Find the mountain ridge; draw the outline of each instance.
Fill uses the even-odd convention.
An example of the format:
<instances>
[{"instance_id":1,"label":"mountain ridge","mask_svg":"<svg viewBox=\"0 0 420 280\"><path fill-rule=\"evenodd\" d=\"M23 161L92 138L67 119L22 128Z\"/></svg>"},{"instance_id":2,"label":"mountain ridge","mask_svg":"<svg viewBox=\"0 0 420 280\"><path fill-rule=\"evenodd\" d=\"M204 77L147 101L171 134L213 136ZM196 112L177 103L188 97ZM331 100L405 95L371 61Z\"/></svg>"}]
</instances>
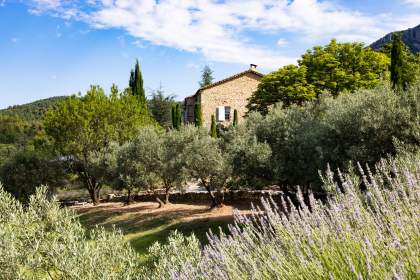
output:
<instances>
[{"instance_id":1,"label":"mountain ridge","mask_svg":"<svg viewBox=\"0 0 420 280\"><path fill-rule=\"evenodd\" d=\"M371 48L377 51L381 49L384 45L392 40L392 35L395 33L400 33L404 42L410 50L414 53L419 53L420 51L420 24L416 26L415 27L406 29L407 30L397 31L391 32L376 41L370 45Z\"/></svg>"}]
</instances>

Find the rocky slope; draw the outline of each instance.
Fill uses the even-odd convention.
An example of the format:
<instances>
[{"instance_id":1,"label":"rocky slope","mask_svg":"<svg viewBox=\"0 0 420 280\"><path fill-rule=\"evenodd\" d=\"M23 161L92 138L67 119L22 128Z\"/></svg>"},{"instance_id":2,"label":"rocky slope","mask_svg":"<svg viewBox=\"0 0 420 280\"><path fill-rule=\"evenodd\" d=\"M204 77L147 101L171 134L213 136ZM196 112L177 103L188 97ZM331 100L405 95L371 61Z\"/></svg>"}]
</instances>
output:
<instances>
[{"instance_id":1,"label":"rocky slope","mask_svg":"<svg viewBox=\"0 0 420 280\"><path fill-rule=\"evenodd\" d=\"M403 40L408 47L415 53L416 53L420 52L420 25L418 25L418 26L401 31L397 31L402 34L402 36ZM371 46L374 50L379 50L383 45L392 40L392 34L395 32L392 32L373 43Z\"/></svg>"}]
</instances>

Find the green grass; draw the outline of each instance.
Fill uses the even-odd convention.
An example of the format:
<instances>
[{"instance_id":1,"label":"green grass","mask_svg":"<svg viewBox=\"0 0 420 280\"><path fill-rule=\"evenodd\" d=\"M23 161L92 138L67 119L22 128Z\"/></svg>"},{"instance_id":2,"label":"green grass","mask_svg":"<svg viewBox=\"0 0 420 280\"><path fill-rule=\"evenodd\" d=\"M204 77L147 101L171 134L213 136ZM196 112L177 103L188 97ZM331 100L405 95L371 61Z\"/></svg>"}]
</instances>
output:
<instances>
[{"instance_id":1,"label":"green grass","mask_svg":"<svg viewBox=\"0 0 420 280\"><path fill-rule=\"evenodd\" d=\"M121 210L114 208L110 209L102 208L78 209L80 222L86 227L89 228L99 225L109 229L116 228L121 230L127 240L139 254L140 260L145 261L147 257L147 248L156 241L165 242L172 231L177 230L186 235L191 235L193 232L203 245L207 243L206 233L211 229L215 233L219 232L219 227L226 231L227 225L233 221L232 216L221 216L213 215L209 217L186 220L182 218L205 213L209 210L203 209L196 209L185 211L176 210L165 213L149 213L142 208L125 211L122 205Z\"/></svg>"}]
</instances>

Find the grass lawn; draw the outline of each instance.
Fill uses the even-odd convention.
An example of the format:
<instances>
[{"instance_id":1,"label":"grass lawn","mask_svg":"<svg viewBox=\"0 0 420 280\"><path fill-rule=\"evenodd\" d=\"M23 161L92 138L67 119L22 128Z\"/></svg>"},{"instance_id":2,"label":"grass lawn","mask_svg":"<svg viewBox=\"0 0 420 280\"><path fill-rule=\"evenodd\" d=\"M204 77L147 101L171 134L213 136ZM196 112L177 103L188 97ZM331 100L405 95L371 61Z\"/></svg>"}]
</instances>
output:
<instances>
[{"instance_id":1,"label":"grass lawn","mask_svg":"<svg viewBox=\"0 0 420 280\"><path fill-rule=\"evenodd\" d=\"M228 224L233 221L232 212L234 207L228 206L218 209L209 211L209 205L172 204L159 209L157 203L149 202L143 202L126 206L120 203L107 203L97 206L87 205L89 206L73 207L79 215L81 223L88 228L98 225L110 228L114 226L122 231L126 238L132 245L139 254L141 259L144 260L147 252L147 248L156 241L165 242L171 231L177 230L187 235L194 233L204 245L207 241L206 234L210 228L214 232L218 232L220 227L225 230Z\"/></svg>"}]
</instances>

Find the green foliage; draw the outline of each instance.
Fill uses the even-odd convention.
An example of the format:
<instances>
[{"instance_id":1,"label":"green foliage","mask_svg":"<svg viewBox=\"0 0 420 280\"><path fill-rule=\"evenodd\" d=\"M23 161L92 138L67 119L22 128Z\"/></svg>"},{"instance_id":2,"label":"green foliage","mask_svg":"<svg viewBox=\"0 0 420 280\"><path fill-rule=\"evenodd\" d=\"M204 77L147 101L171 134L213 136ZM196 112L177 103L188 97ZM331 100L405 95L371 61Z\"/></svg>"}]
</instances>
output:
<instances>
[{"instance_id":1,"label":"green foliage","mask_svg":"<svg viewBox=\"0 0 420 280\"><path fill-rule=\"evenodd\" d=\"M48 185L48 189L51 194L56 188L65 185L67 182L67 178L64 172L63 163L60 161L55 159L50 155L45 154L40 151L26 150L22 150L9 159L0 169L0 180L3 184L5 190L11 193L17 199L24 202L28 202L30 196L35 193L37 186L44 185Z\"/></svg>"},{"instance_id":2,"label":"green foliage","mask_svg":"<svg viewBox=\"0 0 420 280\"><path fill-rule=\"evenodd\" d=\"M403 79L403 74L402 72L404 63L403 60L403 53L402 55L403 44L404 44L401 39L398 35L394 34L393 37L392 41L391 58L390 73L391 71L391 83L393 88L396 89L401 89L405 88L405 82Z\"/></svg>"},{"instance_id":3,"label":"green foliage","mask_svg":"<svg viewBox=\"0 0 420 280\"><path fill-rule=\"evenodd\" d=\"M0 110L0 115L13 115L19 118L29 122L36 122L41 121L44 115L47 111L56 107L60 103L69 97L63 96L56 96L58 97L53 97L45 99L40 100L26 104L22 105L17 105L9 107L5 109Z\"/></svg>"},{"instance_id":4,"label":"green foliage","mask_svg":"<svg viewBox=\"0 0 420 280\"><path fill-rule=\"evenodd\" d=\"M257 189L268 185L273 176L270 169L271 150L270 146L266 143L258 141L256 133L257 124L262 121L261 115L253 113L249 115L247 121L242 125L236 126L229 130L221 134L222 142L222 150L232 169L232 179L231 181L232 187L239 188Z\"/></svg>"},{"instance_id":5,"label":"green foliage","mask_svg":"<svg viewBox=\"0 0 420 280\"><path fill-rule=\"evenodd\" d=\"M166 129L170 128L172 124L171 121L171 108L175 103L174 96L172 95L165 96L165 93L162 87L161 87L151 92L151 97L148 103L149 110L153 117L162 127Z\"/></svg>"},{"instance_id":6,"label":"green foliage","mask_svg":"<svg viewBox=\"0 0 420 280\"><path fill-rule=\"evenodd\" d=\"M307 70L307 80L309 84L314 85L315 90L318 95L325 91L335 95L346 90L352 92L360 88L373 88L383 79L387 76L388 69L390 62L386 56L369 48L365 48L362 43L337 43L336 40L332 40L329 44L324 47L317 46L305 53L299 61L299 66L306 66Z\"/></svg>"},{"instance_id":7,"label":"green foliage","mask_svg":"<svg viewBox=\"0 0 420 280\"><path fill-rule=\"evenodd\" d=\"M251 111L258 111L264 114L267 114L269 107L274 104L281 101L285 106L289 106L292 104L298 104L300 105L307 101L313 100L316 96L314 86L309 84L307 81L307 69L305 65L300 67L293 65L288 65L263 77L256 92L251 97L248 101L249 101L247 108Z\"/></svg>"},{"instance_id":8,"label":"green foliage","mask_svg":"<svg viewBox=\"0 0 420 280\"><path fill-rule=\"evenodd\" d=\"M419 80L420 72L420 64L419 55L413 54L410 50L404 43L398 34L394 34L393 37L392 43L384 45L384 47L380 50L391 58L391 64L390 68L391 76L391 84L394 89L402 90L406 90L409 86L413 84Z\"/></svg>"},{"instance_id":9,"label":"green foliage","mask_svg":"<svg viewBox=\"0 0 420 280\"><path fill-rule=\"evenodd\" d=\"M211 69L207 64L203 69L202 71L202 75L201 80L199 83L200 87L204 87L209 85L212 84L212 83L214 79L213 75L213 71Z\"/></svg>"},{"instance_id":10,"label":"green foliage","mask_svg":"<svg viewBox=\"0 0 420 280\"><path fill-rule=\"evenodd\" d=\"M375 163L381 158L396 153L395 139L407 145L420 146L420 101L420 83L405 91L403 96L395 93L388 85L382 85L372 90L360 90L352 94L343 94L335 98L330 96L323 96L315 103L306 104L302 107L294 106L282 108L281 104L268 113L265 119L257 122L255 131L259 141L270 145L272 152L270 163L275 185L310 185L313 190L319 190L318 170L323 170L329 162L332 168L347 169L349 161L360 161L371 165Z\"/></svg>"},{"instance_id":11,"label":"green foliage","mask_svg":"<svg viewBox=\"0 0 420 280\"><path fill-rule=\"evenodd\" d=\"M13 198L0 187L0 238L2 246L0 246L0 279L111 279L135 279L139 277L139 269L136 255L132 248L124 241L120 233L99 228L87 232L80 224L74 213L69 209L60 209L58 202L48 200L46 188L40 188L30 199L28 205L24 206Z\"/></svg>"},{"instance_id":12,"label":"green foliage","mask_svg":"<svg viewBox=\"0 0 420 280\"><path fill-rule=\"evenodd\" d=\"M369 172L360 176L353 173L347 174L339 174L340 181L335 181L333 172L329 172L325 181L325 188L336 189L341 185L343 193L339 189L335 196L323 203L314 199L312 195L307 198L308 205L304 203L302 194L298 195L299 207L295 207L288 198L278 205L271 201L263 200L262 209L258 208L251 214L235 216L236 223L230 227L230 234L219 236L210 235L210 245L205 247L201 253L199 260L187 261L175 258L178 252L188 246L181 242L177 247L165 252L155 264L164 263L174 260L173 270L164 271L162 275L170 275L170 279L347 279L418 279L420 247L420 234L418 222L420 216L419 175L420 163L418 158L408 164L394 162L382 163L377 166L375 175ZM362 193L358 186L362 180L368 189ZM394 177L389 176L390 170L394 171Z\"/></svg>"},{"instance_id":13,"label":"green foliage","mask_svg":"<svg viewBox=\"0 0 420 280\"><path fill-rule=\"evenodd\" d=\"M238 125L238 112L235 108L234 111L233 125L234 127Z\"/></svg>"},{"instance_id":14,"label":"green foliage","mask_svg":"<svg viewBox=\"0 0 420 280\"><path fill-rule=\"evenodd\" d=\"M107 155L110 143L114 142L121 144L133 138L140 126L156 125L149 115L145 113L137 97L130 94L114 92L108 97L99 86L92 86L85 96L73 96L62 103L54 110L47 112L44 122L46 134L53 140L53 144L57 152L70 163L71 168L78 176L88 190L94 203L98 203L100 190L110 177L109 173L112 166Z\"/></svg>"},{"instance_id":15,"label":"green foliage","mask_svg":"<svg viewBox=\"0 0 420 280\"><path fill-rule=\"evenodd\" d=\"M281 101L285 107L291 104L301 104L305 101L311 100L324 92L328 92L335 96L342 92L346 91L353 92L360 88L374 88L379 82L387 77L388 69L390 63L388 57L382 53L376 52L369 48L365 48L361 43L338 43L333 39L329 44L323 47L317 46L302 55L298 67L291 65L285 67L264 77L257 90L249 100L248 109L252 111L258 111L266 115L270 106Z\"/></svg>"},{"instance_id":16,"label":"green foliage","mask_svg":"<svg viewBox=\"0 0 420 280\"><path fill-rule=\"evenodd\" d=\"M211 121L210 136L214 138L218 137L217 136L217 131L215 117L213 114L211 117Z\"/></svg>"},{"instance_id":17,"label":"green foliage","mask_svg":"<svg viewBox=\"0 0 420 280\"><path fill-rule=\"evenodd\" d=\"M196 265L201 257L201 247L200 242L193 233L190 237L185 237L177 231L175 231L168 237L167 244L162 244L158 242L154 243L148 250L148 255L149 259L147 264L142 268L143 270L144 279L154 280L165 279L170 279L175 276L184 265ZM171 259L167 257L171 255ZM175 255L174 252L178 252Z\"/></svg>"},{"instance_id":18,"label":"green foliage","mask_svg":"<svg viewBox=\"0 0 420 280\"><path fill-rule=\"evenodd\" d=\"M200 103L196 103L194 106L194 123L196 127L202 127L203 125L202 115L202 111L201 104Z\"/></svg>"},{"instance_id":19,"label":"green foliage","mask_svg":"<svg viewBox=\"0 0 420 280\"><path fill-rule=\"evenodd\" d=\"M139 104L140 107L143 113L144 114L148 114L148 109L146 97L144 88L142 75L139 64L138 60L136 60L136 63L134 69L130 73L129 87L131 90L132 95L136 96L138 100Z\"/></svg>"},{"instance_id":20,"label":"green foliage","mask_svg":"<svg viewBox=\"0 0 420 280\"><path fill-rule=\"evenodd\" d=\"M207 190L212 200L212 207L220 205L223 201L223 192L227 189L229 181L231 177L232 171L228 158L225 156L221 146L221 140L218 138L209 136L207 130L203 128L204 129L195 129L195 134L191 142L186 145L184 152L184 156L186 163L186 167L192 178L197 179L202 186ZM212 193L215 190L217 194Z\"/></svg>"},{"instance_id":21,"label":"green foliage","mask_svg":"<svg viewBox=\"0 0 420 280\"><path fill-rule=\"evenodd\" d=\"M128 191L129 196L135 188L143 190L150 190L154 191L164 184L158 174L161 163L164 146L162 144L162 139L160 133L154 128L145 127L145 128L139 130L135 138L131 141L123 145L120 150L116 150L117 154L117 167L116 176L120 186Z\"/></svg>"},{"instance_id":22,"label":"green foliage","mask_svg":"<svg viewBox=\"0 0 420 280\"><path fill-rule=\"evenodd\" d=\"M178 103L174 105L173 104L171 113L172 115L172 126L173 128L178 130L181 128L182 122L182 118L181 105Z\"/></svg>"}]
</instances>

